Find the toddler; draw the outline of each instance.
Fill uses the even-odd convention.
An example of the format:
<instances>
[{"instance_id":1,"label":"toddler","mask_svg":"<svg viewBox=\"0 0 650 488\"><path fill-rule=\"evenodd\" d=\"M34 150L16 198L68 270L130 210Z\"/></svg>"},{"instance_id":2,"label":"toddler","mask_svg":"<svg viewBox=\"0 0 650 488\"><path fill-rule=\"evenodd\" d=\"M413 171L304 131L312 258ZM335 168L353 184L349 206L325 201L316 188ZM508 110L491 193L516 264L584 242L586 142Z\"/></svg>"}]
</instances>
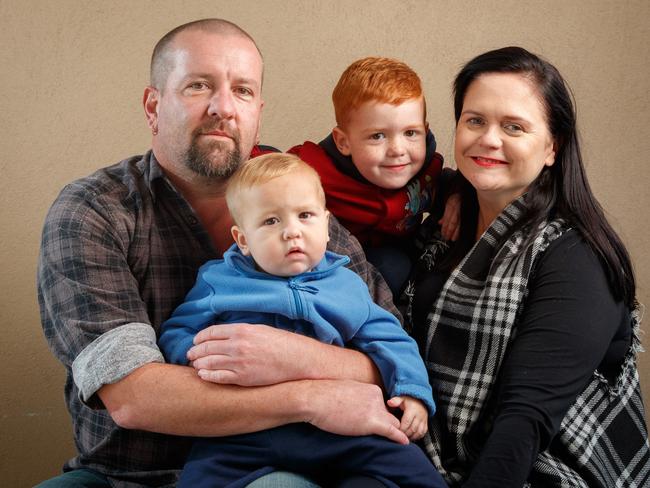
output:
<instances>
[{"instance_id":1,"label":"toddler","mask_svg":"<svg viewBox=\"0 0 650 488\"><path fill-rule=\"evenodd\" d=\"M318 144L306 142L289 150L309 164L319 173L325 191L328 208L337 218L361 243L369 261L377 267L396 297L406 280L411 268L411 246L414 234L426 213L432 212L443 165L443 158L436 150L436 141L426 122L426 105L419 76L405 63L390 58L368 57L354 62L342 74L332 94L337 125L329 136ZM458 197L454 197L454 204L444 217L449 221L442 227L446 238L455 238Z\"/></svg>"}]
</instances>

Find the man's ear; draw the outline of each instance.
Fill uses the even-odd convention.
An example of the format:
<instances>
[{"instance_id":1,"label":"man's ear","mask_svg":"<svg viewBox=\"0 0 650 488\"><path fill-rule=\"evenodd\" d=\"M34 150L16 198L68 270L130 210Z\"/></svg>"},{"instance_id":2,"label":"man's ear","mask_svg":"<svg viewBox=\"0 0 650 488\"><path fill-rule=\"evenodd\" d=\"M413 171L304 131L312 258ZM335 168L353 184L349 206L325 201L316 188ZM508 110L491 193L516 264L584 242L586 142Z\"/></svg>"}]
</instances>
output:
<instances>
[{"instance_id":1,"label":"man's ear","mask_svg":"<svg viewBox=\"0 0 650 488\"><path fill-rule=\"evenodd\" d=\"M147 86L144 91L143 100L143 106L148 125L154 135L158 133L158 110L159 92L154 86Z\"/></svg>"},{"instance_id":2,"label":"man's ear","mask_svg":"<svg viewBox=\"0 0 650 488\"><path fill-rule=\"evenodd\" d=\"M250 255L250 252L245 235L241 229L236 225L231 226L231 234L235 242L239 248L242 254L246 256Z\"/></svg>"},{"instance_id":3,"label":"man's ear","mask_svg":"<svg viewBox=\"0 0 650 488\"><path fill-rule=\"evenodd\" d=\"M345 133L340 127L336 126L332 131L332 135L337 148L342 155L349 156L351 155L349 140L348 136Z\"/></svg>"},{"instance_id":4,"label":"man's ear","mask_svg":"<svg viewBox=\"0 0 650 488\"><path fill-rule=\"evenodd\" d=\"M260 109L260 115L258 120L256 134L255 141L255 145L259 145L260 143L260 135L261 125L262 115L262 111L264 107L264 100L261 100Z\"/></svg>"}]
</instances>

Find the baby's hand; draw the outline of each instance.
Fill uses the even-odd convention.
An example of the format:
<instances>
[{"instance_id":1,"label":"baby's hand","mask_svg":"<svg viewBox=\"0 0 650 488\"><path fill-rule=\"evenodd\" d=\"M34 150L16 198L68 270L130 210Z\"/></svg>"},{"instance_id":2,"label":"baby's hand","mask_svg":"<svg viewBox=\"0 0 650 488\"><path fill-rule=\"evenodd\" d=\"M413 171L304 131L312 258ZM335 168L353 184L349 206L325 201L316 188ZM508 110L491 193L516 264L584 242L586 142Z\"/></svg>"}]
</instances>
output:
<instances>
[{"instance_id":1,"label":"baby's hand","mask_svg":"<svg viewBox=\"0 0 650 488\"><path fill-rule=\"evenodd\" d=\"M400 408L403 412L400 425L400 429L411 441L420 439L424 436L428 429L428 412L425 406L420 400L406 396L397 396L388 400L388 405L393 408Z\"/></svg>"},{"instance_id":2,"label":"baby's hand","mask_svg":"<svg viewBox=\"0 0 650 488\"><path fill-rule=\"evenodd\" d=\"M443 216L438 222L441 227L441 235L447 240L454 241L458 239L460 230L460 213L461 199L459 193L452 193L447 199Z\"/></svg>"}]
</instances>

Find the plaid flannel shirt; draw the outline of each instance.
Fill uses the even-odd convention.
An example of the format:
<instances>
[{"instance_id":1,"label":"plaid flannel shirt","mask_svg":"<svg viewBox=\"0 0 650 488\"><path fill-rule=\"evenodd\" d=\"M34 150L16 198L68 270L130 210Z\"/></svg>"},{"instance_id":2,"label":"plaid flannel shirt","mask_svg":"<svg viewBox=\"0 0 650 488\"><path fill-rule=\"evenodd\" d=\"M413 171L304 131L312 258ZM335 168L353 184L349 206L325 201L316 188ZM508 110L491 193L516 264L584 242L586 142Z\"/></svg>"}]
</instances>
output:
<instances>
[{"instance_id":1,"label":"plaid flannel shirt","mask_svg":"<svg viewBox=\"0 0 650 488\"><path fill-rule=\"evenodd\" d=\"M220 257L191 207L165 177L153 154L149 151L98 171L65 187L50 209L44 225L38 271L38 295L44 332L50 348L66 369L65 399L72 419L78 455L66 463L64 470L86 467L105 473L115 486L173 486L191 443L191 439L120 428L114 423L95 393L104 385L116 382L144 364L164 361L156 343L160 325L182 301L194 282L198 268L206 261ZM350 256L350 268L364 278L376 303L396 314L390 292L376 271L366 261L359 243L332 217L329 250Z\"/></svg>"}]
</instances>

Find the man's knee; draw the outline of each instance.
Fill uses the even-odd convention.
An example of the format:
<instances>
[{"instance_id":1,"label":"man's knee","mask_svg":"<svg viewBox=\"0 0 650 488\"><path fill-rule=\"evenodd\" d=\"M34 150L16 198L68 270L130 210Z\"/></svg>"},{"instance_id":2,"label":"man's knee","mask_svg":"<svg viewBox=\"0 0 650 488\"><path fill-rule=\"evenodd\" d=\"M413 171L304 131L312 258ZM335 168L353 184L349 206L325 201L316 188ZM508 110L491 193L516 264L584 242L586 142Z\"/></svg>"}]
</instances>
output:
<instances>
[{"instance_id":1,"label":"man's knee","mask_svg":"<svg viewBox=\"0 0 650 488\"><path fill-rule=\"evenodd\" d=\"M277 471L262 477L249 484L247 488L319 488L321 487L304 476L289 472Z\"/></svg>"},{"instance_id":2,"label":"man's knee","mask_svg":"<svg viewBox=\"0 0 650 488\"><path fill-rule=\"evenodd\" d=\"M56 477L46 480L35 486L35 488L110 488L110 484L106 477L99 473L88 469L80 469L78 470L73 470Z\"/></svg>"}]
</instances>

